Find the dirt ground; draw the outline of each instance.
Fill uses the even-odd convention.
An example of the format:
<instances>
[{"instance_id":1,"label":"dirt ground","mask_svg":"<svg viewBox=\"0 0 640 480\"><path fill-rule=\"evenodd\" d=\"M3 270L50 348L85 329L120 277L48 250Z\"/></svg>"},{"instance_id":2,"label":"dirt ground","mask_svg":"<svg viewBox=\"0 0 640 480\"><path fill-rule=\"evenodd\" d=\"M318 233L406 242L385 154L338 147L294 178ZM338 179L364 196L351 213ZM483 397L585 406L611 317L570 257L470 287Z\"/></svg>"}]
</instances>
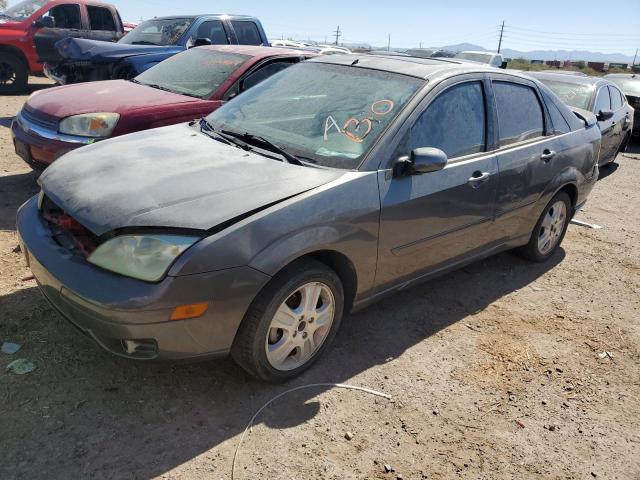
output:
<instances>
[{"instance_id":1,"label":"dirt ground","mask_svg":"<svg viewBox=\"0 0 640 480\"><path fill-rule=\"evenodd\" d=\"M530 264L507 252L404 292L345 319L332 349L306 374L287 385L273 386L253 381L229 360L192 364L137 364L110 356L79 337L48 307L32 281L21 281L29 274L16 248L15 209L37 190L32 173L13 152L8 125L26 97L0 98L0 340L24 344L16 355L0 354L0 479L123 479L127 478L230 479L233 455L245 425L257 409L278 394L296 386L318 383L346 383L382 391L392 396L392 401L355 391L320 386L288 394L265 409L238 454L235 479L364 479L532 479L640 479L640 145L635 144L611 166L604 170L586 208L578 218L601 225L600 231L571 226L561 251L547 265ZM8 373L4 367L18 357L35 361L38 369L24 377Z\"/></svg>"}]
</instances>

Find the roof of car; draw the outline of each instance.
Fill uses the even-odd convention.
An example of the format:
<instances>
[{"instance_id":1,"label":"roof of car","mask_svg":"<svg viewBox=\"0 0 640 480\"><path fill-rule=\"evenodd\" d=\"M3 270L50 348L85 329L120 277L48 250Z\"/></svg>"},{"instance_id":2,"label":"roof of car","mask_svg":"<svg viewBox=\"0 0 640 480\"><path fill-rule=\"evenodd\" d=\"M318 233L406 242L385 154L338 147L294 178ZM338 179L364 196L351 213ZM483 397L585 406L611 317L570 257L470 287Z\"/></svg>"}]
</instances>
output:
<instances>
[{"instance_id":1,"label":"roof of car","mask_svg":"<svg viewBox=\"0 0 640 480\"><path fill-rule=\"evenodd\" d=\"M634 73L617 73L613 74L608 74L603 77L606 78L611 77L624 78L630 78L628 79L634 78L640 81L640 74Z\"/></svg>"},{"instance_id":2,"label":"roof of car","mask_svg":"<svg viewBox=\"0 0 640 480\"><path fill-rule=\"evenodd\" d=\"M154 17L147 20L160 20L183 19L195 19L203 17L213 17L220 18L224 17L236 20L238 19L247 20L257 20L257 18L252 16L231 14L194 14L190 15L174 15L159 17Z\"/></svg>"},{"instance_id":3,"label":"roof of car","mask_svg":"<svg viewBox=\"0 0 640 480\"><path fill-rule=\"evenodd\" d=\"M350 65L356 67L385 71L426 79L440 73L444 73L448 71L489 72L497 72L495 68L476 63L453 58L426 58L406 56L399 56L376 54L353 54L351 55L337 55L317 57L309 61L340 65ZM512 75L519 75L514 73L508 73Z\"/></svg>"},{"instance_id":4,"label":"roof of car","mask_svg":"<svg viewBox=\"0 0 640 480\"><path fill-rule=\"evenodd\" d=\"M610 82L603 78L599 77L588 76L570 75L559 73L528 72L525 72L530 76L537 79L577 84L581 85L594 86L603 83L609 84Z\"/></svg>"},{"instance_id":5,"label":"roof of car","mask_svg":"<svg viewBox=\"0 0 640 480\"><path fill-rule=\"evenodd\" d=\"M307 51L302 49L279 47L249 46L250 45L208 45L195 48L250 56L256 58L263 58L275 56L299 56L312 57L316 55L314 52Z\"/></svg>"}]
</instances>

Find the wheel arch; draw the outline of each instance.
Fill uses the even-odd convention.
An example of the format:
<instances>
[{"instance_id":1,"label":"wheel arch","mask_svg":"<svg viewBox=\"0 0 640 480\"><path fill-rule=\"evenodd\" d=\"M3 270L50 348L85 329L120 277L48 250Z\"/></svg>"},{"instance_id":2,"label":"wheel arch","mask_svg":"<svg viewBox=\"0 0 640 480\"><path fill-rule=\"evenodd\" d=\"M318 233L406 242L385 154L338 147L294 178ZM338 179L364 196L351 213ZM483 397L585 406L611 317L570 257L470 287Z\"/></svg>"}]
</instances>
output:
<instances>
[{"instance_id":1,"label":"wheel arch","mask_svg":"<svg viewBox=\"0 0 640 480\"><path fill-rule=\"evenodd\" d=\"M30 70L29 63L27 57L24 52L20 49L14 46L10 45L0 45L0 55L8 54L12 55L21 61L27 69L30 74Z\"/></svg>"},{"instance_id":2,"label":"wheel arch","mask_svg":"<svg viewBox=\"0 0 640 480\"><path fill-rule=\"evenodd\" d=\"M358 276L356 266L349 257L343 253L337 250L329 248L322 248L314 250L302 252L297 255L288 259L277 267L271 275L274 277L294 264L301 261L308 259L314 260L324 265L334 271L341 281L344 291L345 300L344 311L349 312L353 305L358 289Z\"/></svg>"},{"instance_id":3,"label":"wheel arch","mask_svg":"<svg viewBox=\"0 0 640 480\"><path fill-rule=\"evenodd\" d=\"M349 312L353 305L358 287L358 279L357 272L354 265L348 257L342 253L335 250L320 250L307 253L296 259L296 260L308 258L314 259L330 268L337 274L341 281L344 289L345 301L344 311Z\"/></svg>"},{"instance_id":4,"label":"wheel arch","mask_svg":"<svg viewBox=\"0 0 640 480\"><path fill-rule=\"evenodd\" d=\"M578 189L576 183L567 183L557 190L554 196L558 193L563 191L567 193L571 200L572 204L572 211L576 207L578 196Z\"/></svg>"}]
</instances>

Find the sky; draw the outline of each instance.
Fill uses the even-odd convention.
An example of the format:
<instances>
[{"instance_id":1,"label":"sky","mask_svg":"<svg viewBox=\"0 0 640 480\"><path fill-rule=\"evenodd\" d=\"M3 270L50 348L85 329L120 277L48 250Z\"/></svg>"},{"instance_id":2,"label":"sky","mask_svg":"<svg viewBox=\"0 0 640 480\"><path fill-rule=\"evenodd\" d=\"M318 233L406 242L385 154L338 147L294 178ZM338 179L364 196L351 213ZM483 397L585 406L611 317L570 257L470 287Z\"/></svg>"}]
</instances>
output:
<instances>
[{"instance_id":1,"label":"sky","mask_svg":"<svg viewBox=\"0 0 640 480\"><path fill-rule=\"evenodd\" d=\"M508 0L461 0L436 2L429 0L317 0L311 1L271 0L105 0L118 6L124 20L137 21L157 16L198 13L232 13L253 15L260 18L270 38L312 39L318 41L335 40L333 33L339 25L343 35L340 40L349 43L365 42L376 46L386 46L390 34L392 47L442 46L465 42L477 44L489 49L497 49L500 23L505 22L503 47L525 51L540 50L574 49L633 55L640 44L640 31L637 20L640 16L640 0L618 0L612 3L589 0ZM9 5L15 4L17 0L10 0Z\"/></svg>"}]
</instances>

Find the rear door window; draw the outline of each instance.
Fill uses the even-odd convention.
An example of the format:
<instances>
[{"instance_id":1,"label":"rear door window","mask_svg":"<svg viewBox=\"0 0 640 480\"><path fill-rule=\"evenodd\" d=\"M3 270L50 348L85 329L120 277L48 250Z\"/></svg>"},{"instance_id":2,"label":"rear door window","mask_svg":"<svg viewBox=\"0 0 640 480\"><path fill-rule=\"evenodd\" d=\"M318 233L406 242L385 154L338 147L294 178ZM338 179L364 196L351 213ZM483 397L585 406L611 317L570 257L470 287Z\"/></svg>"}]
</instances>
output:
<instances>
[{"instance_id":1,"label":"rear door window","mask_svg":"<svg viewBox=\"0 0 640 480\"><path fill-rule=\"evenodd\" d=\"M611 100L612 108L613 111L617 111L618 109L622 108L623 104L623 101L618 90L614 87L609 86L610 96Z\"/></svg>"},{"instance_id":2,"label":"rear door window","mask_svg":"<svg viewBox=\"0 0 640 480\"><path fill-rule=\"evenodd\" d=\"M242 82L242 86L241 91L244 91L255 86L275 74L291 66L294 62L290 60L283 60L281 61L276 61L265 65L246 76Z\"/></svg>"},{"instance_id":3,"label":"rear door window","mask_svg":"<svg viewBox=\"0 0 640 480\"><path fill-rule=\"evenodd\" d=\"M500 136L500 148L509 145L543 136L544 132L544 115L540 101L534 89L525 85L500 81L492 82L494 92L498 117L498 124Z\"/></svg>"},{"instance_id":4,"label":"rear door window","mask_svg":"<svg viewBox=\"0 0 640 480\"><path fill-rule=\"evenodd\" d=\"M237 40L240 45L262 45L263 43L260 33L255 23L251 21L230 21L236 34Z\"/></svg>"},{"instance_id":5,"label":"rear door window","mask_svg":"<svg viewBox=\"0 0 640 480\"><path fill-rule=\"evenodd\" d=\"M553 123L554 131L555 134L564 134L572 131L568 123L562 114L557 107L552 101L548 101L547 104L552 123Z\"/></svg>"},{"instance_id":6,"label":"rear door window","mask_svg":"<svg viewBox=\"0 0 640 480\"><path fill-rule=\"evenodd\" d=\"M482 83L477 81L456 85L444 91L430 104L414 125L411 131L411 149L423 147L432 147L440 149L445 152L450 159L485 151L486 125L485 103Z\"/></svg>"},{"instance_id":7,"label":"rear door window","mask_svg":"<svg viewBox=\"0 0 640 480\"><path fill-rule=\"evenodd\" d=\"M114 18L110 10L106 8L87 5L87 9L89 17L90 30L107 31L116 31L117 29Z\"/></svg>"},{"instance_id":8,"label":"rear door window","mask_svg":"<svg viewBox=\"0 0 640 480\"><path fill-rule=\"evenodd\" d=\"M594 111L596 114L602 111L611 111L611 101L608 88L606 87L601 87L598 92L596 98L595 102Z\"/></svg>"},{"instance_id":9,"label":"rear door window","mask_svg":"<svg viewBox=\"0 0 640 480\"><path fill-rule=\"evenodd\" d=\"M202 23L198 28L194 41L198 39L209 39L213 45L224 45L228 44L227 35L221 20L209 20Z\"/></svg>"},{"instance_id":10,"label":"rear door window","mask_svg":"<svg viewBox=\"0 0 640 480\"><path fill-rule=\"evenodd\" d=\"M55 21L55 28L62 29L71 29L78 30L82 29L82 24L80 6L76 4L62 4L54 7L44 15L52 17Z\"/></svg>"}]
</instances>

